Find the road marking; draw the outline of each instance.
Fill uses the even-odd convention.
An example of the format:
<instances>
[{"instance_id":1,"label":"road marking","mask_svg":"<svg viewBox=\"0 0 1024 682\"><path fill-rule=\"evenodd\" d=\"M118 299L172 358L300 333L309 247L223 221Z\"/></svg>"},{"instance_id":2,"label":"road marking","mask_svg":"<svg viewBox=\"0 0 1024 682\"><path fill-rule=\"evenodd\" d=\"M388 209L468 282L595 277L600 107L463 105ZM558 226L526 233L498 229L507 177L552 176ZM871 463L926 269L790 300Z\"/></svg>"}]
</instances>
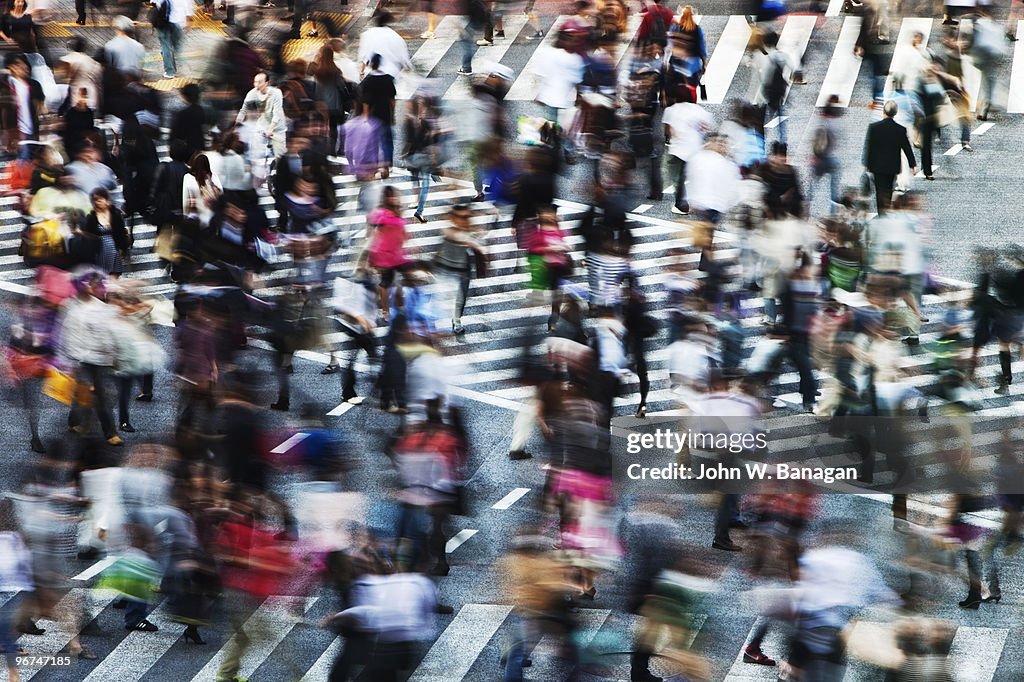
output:
<instances>
[{"instance_id":1,"label":"road marking","mask_svg":"<svg viewBox=\"0 0 1024 682\"><path fill-rule=\"evenodd\" d=\"M1008 629L979 627L969 627L959 626L953 639L950 657L955 659L958 678L975 682L990 682L994 677L1008 633Z\"/></svg>"},{"instance_id":2,"label":"road marking","mask_svg":"<svg viewBox=\"0 0 1024 682\"><path fill-rule=\"evenodd\" d=\"M842 8L844 4L844 0L829 0L829 3L825 13L825 17L832 17L839 16L841 12Z\"/></svg>"},{"instance_id":3,"label":"road marking","mask_svg":"<svg viewBox=\"0 0 1024 682\"><path fill-rule=\"evenodd\" d=\"M116 557L108 557L94 564L80 573L72 577L72 580L81 581L86 581L97 575L107 568L115 563L117 559Z\"/></svg>"},{"instance_id":4,"label":"road marking","mask_svg":"<svg viewBox=\"0 0 1024 682\"><path fill-rule=\"evenodd\" d=\"M536 80L535 75L542 70L542 65L549 48L553 46L557 39L560 28L570 17L561 14L555 20L521 71L519 76L513 83L505 97L505 101L533 100L536 94Z\"/></svg>"},{"instance_id":5,"label":"road marking","mask_svg":"<svg viewBox=\"0 0 1024 682\"><path fill-rule=\"evenodd\" d=\"M121 594L111 590L91 590L83 588L74 588L57 603L51 613L68 613L83 606L82 601L84 601L84 616L81 622L86 625L93 620ZM78 632L71 634L54 625L46 627L46 631L42 636L32 637L31 647L33 652L44 655L56 654L68 646L72 639L79 636ZM21 680L26 681L31 679L44 668L32 668L21 671Z\"/></svg>"},{"instance_id":6,"label":"road marking","mask_svg":"<svg viewBox=\"0 0 1024 682\"><path fill-rule=\"evenodd\" d=\"M510 492L500 500L492 506L492 509L506 510L508 509L531 490L528 488L516 488Z\"/></svg>"},{"instance_id":7,"label":"road marking","mask_svg":"<svg viewBox=\"0 0 1024 682\"><path fill-rule=\"evenodd\" d=\"M572 663L558 655L562 648L563 638L557 635L545 635L529 655L534 664L530 669L530 679L549 680L566 679ZM576 627L573 633L575 642L582 648L588 647L601 628L612 611L604 609L579 609L576 614Z\"/></svg>"},{"instance_id":8,"label":"road marking","mask_svg":"<svg viewBox=\"0 0 1024 682\"><path fill-rule=\"evenodd\" d=\"M1024 38L1024 20L1018 20L1016 35L1018 40L1015 45L1009 84L1009 96L1007 106L1007 113L1024 113L1024 50L1020 47Z\"/></svg>"},{"instance_id":9,"label":"road marking","mask_svg":"<svg viewBox=\"0 0 1024 682\"><path fill-rule=\"evenodd\" d=\"M332 667L344 644L344 639L338 636L303 676L300 682L321 682L329 678Z\"/></svg>"},{"instance_id":10,"label":"road marking","mask_svg":"<svg viewBox=\"0 0 1024 682\"><path fill-rule=\"evenodd\" d=\"M289 451L293 447L308 437L308 433L301 432L295 434L271 450L271 454L283 454Z\"/></svg>"},{"instance_id":11,"label":"road marking","mask_svg":"<svg viewBox=\"0 0 1024 682\"><path fill-rule=\"evenodd\" d=\"M410 682L444 682L463 679L487 644L512 610L512 605L468 604L463 606L455 617L431 647L410 679Z\"/></svg>"},{"instance_id":12,"label":"road marking","mask_svg":"<svg viewBox=\"0 0 1024 682\"><path fill-rule=\"evenodd\" d=\"M915 177L920 178L921 178L925 177L924 172L923 170L919 170L915 175ZM935 172L939 167L938 165L934 164L933 163L932 170L932 174L934 177Z\"/></svg>"},{"instance_id":13,"label":"road marking","mask_svg":"<svg viewBox=\"0 0 1024 682\"><path fill-rule=\"evenodd\" d=\"M974 64L973 59L969 58L962 58L961 62L963 74L962 77L962 84L967 93L969 100L969 108L971 112L976 111L977 103L982 79L980 70Z\"/></svg>"},{"instance_id":14,"label":"road marking","mask_svg":"<svg viewBox=\"0 0 1024 682\"><path fill-rule=\"evenodd\" d=\"M296 597L277 595L268 598L250 617L243 626L243 630L250 636L251 641L236 675L243 679L251 678L257 669L268 659L296 625L297 621L293 614L287 611L287 607L297 601ZM208 682L214 679L221 663L227 643L222 648L193 679L192 682ZM304 613L309 611L319 598L313 597L305 599Z\"/></svg>"},{"instance_id":15,"label":"road marking","mask_svg":"<svg viewBox=\"0 0 1024 682\"><path fill-rule=\"evenodd\" d=\"M84 678L84 682L96 682L106 680L139 680L160 660L181 637L181 625L169 620L162 605L147 616L148 620L161 628L156 632L130 631L113 650Z\"/></svg>"},{"instance_id":16,"label":"road marking","mask_svg":"<svg viewBox=\"0 0 1024 682\"><path fill-rule=\"evenodd\" d=\"M886 79L883 93L887 98L893 90L892 84L894 74L904 75L907 64L921 63L923 58L911 44L914 35L917 31L925 35L923 44L927 44L933 22L932 18L905 18L902 22L896 46L894 50L890 68L890 72ZM916 88L916 83L905 82L904 86L908 92Z\"/></svg>"},{"instance_id":17,"label":"road marking","mask_svg":"<svg viewBox=\"0 0 1024 682\"><path fill-rule=\"evenodd\" d=\"M972 131L972 136L977 136L984 135L988 131L996 125L992 122L984 122Z\"/></svg>"},{"instance_id":18,"label":"road marking","mask_svg":"<svg viewBox=\"0 0 1024 682\"><path fill-rule=\"evenodd\" d=\"M800 63L804 54L818 18L813 15L799 15L789 14L779 38L778 49L783 52L792 56L796 62ZM791 90L792 84L788 84L787 93Z\"/></svg>"},{"instance_id":19,"label":"road marking","mask_svg":"<svg viewBox=\"0 0 1024 682\"><path fill-rule=\"evenodd\" d=\"M854 54L854 49L860 30L862 21L862 17L845 17L837 42L816 103L817 107L826 106L830 95L837 95L839 99L839 106L848 108L861 66L862 59Z\"/></svg>"},{"instance_id":20,"label":"road marking","mask_svg":"<svg viewBox=\"0 0 1024 682\"><path fill-rule=\"evenodd\" d=\"M633 209L633 213L637 213L641 214L646 212L653 208L652 204L645 204L640 205Z\"/></svg>"},{"instance_id":21,"label":"road marking","mask_svg":"<svg viewBox=\"0 0 1024 682\"><path fill-rule=\"evenodd\" d=\"M724 102L730 85L741 62L751 35L751 30L744 16L731 15L722 34L719 39L709 60L702 81L705 85L708 104L720 104Z\"/></svg>"},{"instance_id":22,"label":"road marking","mask_svg":"<svg viewBox=\"0 0 1024 682\"><path fill-rule=\"evenodd\" d=\"M479 47L474 57L474 72L479 67L485 67L489 63L500 63L523 29L528 22L528 18L524 15L505 16L504 25L506 39L501 39L492 46ZM444 95L445 101L466 100L471 98L470 78L460 77L453 82Z\"/></svg>"},{"instance_id":23,"label":"road marking","mask_svg":"<svg viewBox=\"0 0 1024 682\"><path fill-rule=\"evenodd\" d=\"M478 533L478 530L472 529L463 529L448 541L446 544L445 550L448 554L452 553L473 536Z\"/></svg>"},{"instance_id":24,"label":"road marking","mask_svg":"<svg viewBox=\"0 0 1024 682\"><path fill-rule=\"evenodd\" d=\"M342 415L354 407L356 407L354 403L347 402L339 405L327 413L327 416L336 417Z\"/></svg>"},{"instance_id":25,"label":"road marking","mask_svg":"<svg viewBox=\"0 0 1024 682\"><path fill-rule=\"evenodd\" d=\"M774 128L778 126L790 117L784 116L781 117L777 116L764 125L764 129L769 129Z\"/></svg>"},{"instance_id":26,"label":"road marking","mask_svg":"<svg viewBox=\"0 0 1024 682\"><path fill-rule=\"evenodd\" d=\"M424 80L428 79L430 74L453 45L457 42L464 27L465 18L457 16L445 16L437 26L434 38L424 42L411 59L415 73L406 72L398 79L397 88L398 94L397 99L409 99Z\"/></svg>"},{"instance_id":27,"label":"road marking","mask_svg":"<svg viewBox=\"0 0 1024 682\"><path fill-rule=\"evenodd\" d=\"M954 145L944 153L944 156L956 156L961 150L962 152L963 147L961 143L957 143Z\"/></svg>"}]
</instances>

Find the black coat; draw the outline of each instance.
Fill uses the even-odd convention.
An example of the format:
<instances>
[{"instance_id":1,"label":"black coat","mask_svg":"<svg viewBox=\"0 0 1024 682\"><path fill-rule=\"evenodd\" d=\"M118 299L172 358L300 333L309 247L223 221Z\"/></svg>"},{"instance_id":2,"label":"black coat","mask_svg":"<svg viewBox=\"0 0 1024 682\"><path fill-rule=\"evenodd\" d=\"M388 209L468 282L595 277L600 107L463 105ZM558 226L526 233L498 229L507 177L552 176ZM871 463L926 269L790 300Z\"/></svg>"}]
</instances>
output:
<instances>
[{"instance_id":1,"label":"black coat","mask_svg":"<svg viewBox=\"0 0 1024 682\"><path fill-rule=\"evenodd\" d=\"M189 151L189 157L198 152L203 151L205 145L204 138L204 132L206 121L206 115L201 105L196 103L178 111L173 115L170 131L170 140L180 139L187 144Z\"/></svg>"},{"instance_id":2,"label":"black coat","mask_svg":"<svg viewBox=\"0 0 1024 682\"><path fill-rule=\"evenodd\" d=\"M123 253L127 252L131 247L130 237L125 227L124 217L121 211L111 206L110 211L111 230L116 249ZM100 230L98 220L94 210L86 217L85 230L93 234L99 234Z\"/></svg>"},{"instance_id":3,"label":"black coat","mask_svg":"<svg viewBox=\"0 0 1024 682\"><path fill-rule=\"evenodd\" d=\"M916 167L915 156L905 128L897 123L891 118L887 117L882 120L871 124L868 128L865 140L863 155L863 164L869 172L887 175L897 175L901 172L900 152L904 153L911 167Z\"/></svg>"}]
</instances>

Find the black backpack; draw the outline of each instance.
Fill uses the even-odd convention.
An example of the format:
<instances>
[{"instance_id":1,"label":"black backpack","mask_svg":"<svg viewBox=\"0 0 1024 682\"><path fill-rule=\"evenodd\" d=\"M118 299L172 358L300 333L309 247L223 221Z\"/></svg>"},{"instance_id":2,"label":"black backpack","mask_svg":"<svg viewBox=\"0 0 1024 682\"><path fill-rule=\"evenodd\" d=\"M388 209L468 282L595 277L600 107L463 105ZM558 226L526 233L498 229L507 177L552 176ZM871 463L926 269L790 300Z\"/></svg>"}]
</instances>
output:
<instances>
[{"instance_id":1,"label":"black backpack","mask_svg":"<svg viewBox=\"0 0 1024 682\"><path fill-rule=\"evenodd\" d=\"M764 95L769 105L776 107L782 103L787 93L788 85L784 71L784 65L779 58L774 56L770 58L772 65L772 70L764 85Z\"/></svg>"},{"instance_id":2,"label":"black backpack","mask_svg":"<svg viewBox=\"0 0 1024 682\"><path fill-rule=\"evenodd\" d=\"M168 27L170 23L170 18L171 0L162 0L161 4L153 6L149 12L149 19L151 26L155 29L163 29Z\"/></svg>"},{"instance_id":3,"label":"black backpack","mask_svg":"<svg viewBox=\"0 0 1024 682\"><path fill-rule=\"evenodd\" d=\"M651 28L647 40L650 42L660 42L667 45L667 37L668 33L665 21L661 14L656 10L661 6L656 6L651 11L653 15Z\"/></svg>"}]
</instances>

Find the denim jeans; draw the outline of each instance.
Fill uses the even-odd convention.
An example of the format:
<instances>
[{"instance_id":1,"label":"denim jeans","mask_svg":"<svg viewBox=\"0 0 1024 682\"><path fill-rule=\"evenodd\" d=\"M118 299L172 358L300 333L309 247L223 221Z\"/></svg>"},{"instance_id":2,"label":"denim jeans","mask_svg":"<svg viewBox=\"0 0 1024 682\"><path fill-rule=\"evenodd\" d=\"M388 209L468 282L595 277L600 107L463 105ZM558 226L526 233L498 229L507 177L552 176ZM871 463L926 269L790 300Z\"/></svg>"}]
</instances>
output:
<instances>
[{"instance_id":1,"label":"denim jeans","mask_svg":"<svg viewBox=\"0 0 1024 682\"><path fill-rule=\"evenodd\" d=\"M676 208L684 211L688 211L688 205L686 199L685 182L686 174L686 162L670 153L667 157L667 174L671 181L675 183L675 199L674 204Z\"/></svg>"},{"instance_id":2,"label":"denim jeans","mask_svg":"<svg viewBox=\"0 0 1024 682\"><path fill-rule=\"evenodd\" d=\"M820 160L814 169L809 185L807 199L807 205L811 207L813 199L814 192L818 184L825 175L829 175L830 185L830 198L833 203L839 203L842 195L841 185L842 177L841 169L838 157L834 156L830 156Z\"/></svg>"},{"instance_id":3,"label":"denim jeans","mask_svg":"<svg viewBox=\"0 0 1024 682\"><path fill-rule=\"evenodd\" d=\"M431 170L428 168L414 169L414 175L419 183L418 201L417 202L416 213L421 214L424 210L431 182Z\"/></svg>"},{"instance_id":4,"label":"denim jeans","mask_svg":"<svg viewBox=\"0 0 1024 682\"><path fill-rule=\"evenodd\" d=\"M146 618L148 611L148 603L141 601L136 601L129 598L126 602L126 609L124 615L124 623L127 628L134 628Z\"/></svg>"},{"instance_id":5,"label":"denim jeans","mask_svg":"<svg viewBox=\"0 0 1024 682\"><path fill-rule=\"evenodd\" d=\"M459 40L462 50L462 71L472 71L472 59L476 52L475 45L475 36L483 27L472 22L468 22L460 34Z\"/></svg>"},{"instance_id":6,"label":"denim jeans","mask_svg":"<svg viewBox=\"0 0 1024 682\"><path fill-rule=\"evenodd\" d=\"M0 650L6 655L8 666L12 666L18 651L17 640L20 636L17 626L19 611L26 593L18 592L0 606Z\"/></svg>"},{"instance_id":7,"label":"denim jeans","mask_svg":"<svg viewBox=\"0 0 1024 682\"><path fill-rule=\"evenodd\" d=\"M175 75L177 73L176 62L176 54L180 49L182 37L182 28L173 23L162 29L157 29L157 33L160 46L164 69L165 74Z\"/></svg>"}]
</instances>

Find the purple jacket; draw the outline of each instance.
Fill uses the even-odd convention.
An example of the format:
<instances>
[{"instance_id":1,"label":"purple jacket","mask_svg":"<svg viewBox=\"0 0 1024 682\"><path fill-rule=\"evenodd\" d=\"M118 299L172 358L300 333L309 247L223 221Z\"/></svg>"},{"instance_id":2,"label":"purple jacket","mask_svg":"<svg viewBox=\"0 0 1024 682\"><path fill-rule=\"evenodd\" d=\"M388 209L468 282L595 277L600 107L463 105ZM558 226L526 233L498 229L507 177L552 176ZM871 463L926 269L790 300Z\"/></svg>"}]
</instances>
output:
<instances>
[{"instance_id":1,"label":"purple jacket","mask_svg":"<svg viewBox=\"0 0 1024 682\"><path fill-rule=\"evenodd\" d=\"M379 166L379 151L381 135L381 123L373 118L362 116L351 119L343 125L343 129L345 144L345 153L351 172L358 177L372 174Z\"/></svg>"}]
</instances>

